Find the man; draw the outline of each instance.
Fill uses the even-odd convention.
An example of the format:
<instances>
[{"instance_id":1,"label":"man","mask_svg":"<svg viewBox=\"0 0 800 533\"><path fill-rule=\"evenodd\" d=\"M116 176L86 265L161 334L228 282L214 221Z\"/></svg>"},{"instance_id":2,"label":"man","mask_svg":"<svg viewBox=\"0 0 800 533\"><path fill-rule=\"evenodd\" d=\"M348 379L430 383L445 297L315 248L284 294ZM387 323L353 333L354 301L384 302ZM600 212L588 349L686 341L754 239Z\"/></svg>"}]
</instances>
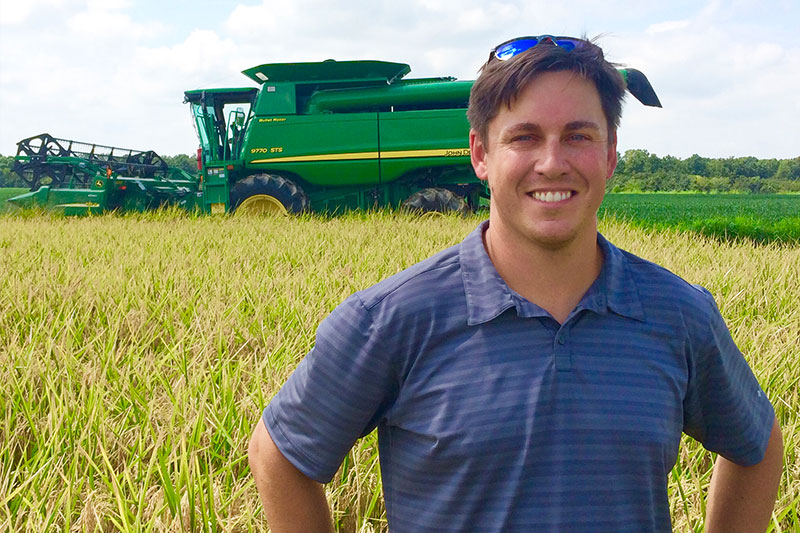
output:
<instances>
[{"instance_id":1,"label":"man","mask_svg":"<svg viewBox=\"0 0 800 533\"><path fill-rule=\"evenodd\" d=\"M264 411L250 443L250 465L273 531L329 531L330 519L321 483L329 481L355 440L377 427L389 528L398 531L669 531L667 476L676 459L682 431L718 453L706 518L711 531L764 531L771 513L781 469L782 443L772 408L735 346L709 292L616 248L598 234L596 213L616 164L616 134L624 89L623 80L596 45L584 39L543 37L515 39L496 48L473 87L469 108L471 153L475 173L491 187L490 219L459 244L345 300L319 327L315 347Z\"/></svg>"}]
</instances>

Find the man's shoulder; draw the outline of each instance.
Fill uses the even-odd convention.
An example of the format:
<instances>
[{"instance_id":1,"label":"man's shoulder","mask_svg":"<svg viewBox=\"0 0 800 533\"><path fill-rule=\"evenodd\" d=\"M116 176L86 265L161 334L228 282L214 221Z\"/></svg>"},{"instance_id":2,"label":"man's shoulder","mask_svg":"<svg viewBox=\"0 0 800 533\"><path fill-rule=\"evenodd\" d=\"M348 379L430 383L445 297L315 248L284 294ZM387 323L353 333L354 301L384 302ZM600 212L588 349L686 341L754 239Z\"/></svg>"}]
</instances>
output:
<instances>
[{"instance_id":1,"label":"man's shoulder","mask_svg":"<svg viewBox=\"0 0 800 533\"><path fill-rule=\"evenodd\" d=\"M706 315L716 309L713 296L704 286L690 282L663 266L638 256L628 251L611 245L619 255L618 259L625 265L645 307L656 305L661 306L670 305L685 312L696 313Z\"/></svg>"},{"instance_id":2,"label":"man's shoulder","mask_svg":"<svg viewBox=\"0 0 800 533\"><path fill-rule=\"evenodd\" d=\"M355 293L366 308L371 309L384 304L390 303L424 301L430 302L448 292L463 290L463 285L461 276L459 251L461 244L456 244L429 257L383 280L372 286Z\"/></svg>"}]
</instances>

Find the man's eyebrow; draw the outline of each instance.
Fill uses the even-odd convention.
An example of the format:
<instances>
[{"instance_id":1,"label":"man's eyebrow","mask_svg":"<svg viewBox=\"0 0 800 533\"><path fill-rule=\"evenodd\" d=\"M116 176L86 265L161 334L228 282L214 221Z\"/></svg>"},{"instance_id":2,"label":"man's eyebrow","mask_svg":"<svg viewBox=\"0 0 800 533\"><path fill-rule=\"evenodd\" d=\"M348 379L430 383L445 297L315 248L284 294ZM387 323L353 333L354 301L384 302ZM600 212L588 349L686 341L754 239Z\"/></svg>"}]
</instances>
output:
<instances>
[{"instance_id":1,"label":"man's eyebrow","mask_svg":"<svg viewBox=\"0 0 800 533\"><path fill-rule=\"evenodd\" d=\"M599 124L595 122L586 120L578 120L570 122L565 125L564 130L569 131L573 131L589 129L598 131L602 130ZM541 131L541 127L538 123L525 122L521 122L511 126L506 129L506 133L513 134L523 132L536 132Z\"/></svg>"},{"instance_id":2,"label":"man's eyebrow","mask_svg":"<svg viewBox=\"0 0 800 533\"><path fill-rule=\"evenodd\" d=\"M600 126L596 123L591 121L574 121L569 123L565 126L565 130L570 131L585 129L601 130Z\"/></svg>"},{"instance_id":3,"label":"man's eyebrow","mask_svg":"<svg viewBox=\"0 0 800 533\"><path fill-rule=\"evenodd\" d=\"M512 133L536 131L540 131L541 127L536 123L524 122L520 122L522 123L517 123L507 128L507 133Z\"/></svg>"}]
</instances>

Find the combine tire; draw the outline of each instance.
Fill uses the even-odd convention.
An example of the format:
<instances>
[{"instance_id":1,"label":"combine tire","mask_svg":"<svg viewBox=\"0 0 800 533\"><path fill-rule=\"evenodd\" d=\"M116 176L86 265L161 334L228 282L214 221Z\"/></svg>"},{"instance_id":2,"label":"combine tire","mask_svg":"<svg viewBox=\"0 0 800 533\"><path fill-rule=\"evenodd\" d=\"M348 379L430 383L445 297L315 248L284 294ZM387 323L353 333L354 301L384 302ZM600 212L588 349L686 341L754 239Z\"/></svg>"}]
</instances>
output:
<instances>
[{"instance_id":1,"label":"combine tire","mask_svg":"<svg viewBox=\"0 0 800 533\"><path fill-rule=\"evenodd\" d=\"M463 215L469 213L469 208L465 201L462 197L447 189L439 188L426 188L412 194L403 202L402 206L406 209L428 213L439 212L437 213L455 212Z\"/></svg>"},{"instance_id":2,"label":"combine tire","mask_svg":"<svg viewBox=\"0 0 800 533\"><path fill-rule=\"evenodd\" d=\"M234 212L249 214L278 214L285 215L291 213L299 213L308 209L309 205L308 197L300 187L290 180L278 175L261 174L248 177L235 183L231 190L231 204Z\"/></svg>"}]
</instances>

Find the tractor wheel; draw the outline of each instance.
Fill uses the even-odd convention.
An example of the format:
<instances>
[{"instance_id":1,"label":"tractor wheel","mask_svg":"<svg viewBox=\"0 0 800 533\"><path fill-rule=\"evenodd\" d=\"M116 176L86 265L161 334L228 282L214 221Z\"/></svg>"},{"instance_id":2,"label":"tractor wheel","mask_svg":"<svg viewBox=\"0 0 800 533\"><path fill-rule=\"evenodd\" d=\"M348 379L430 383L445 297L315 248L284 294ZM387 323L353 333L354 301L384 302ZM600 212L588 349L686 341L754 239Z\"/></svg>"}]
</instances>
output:
<instances>
[{"instance_id":1,"label":"tractor wheel","mask_svg":"<svg viewBox=\"0 0 800 533\"><path fill-rule=\"evenodd\" d=\"M469 208L464 199L464 198L447 189L439 188L427 188L418 191L410 195L402 204L403 208L411 210L420 211L424 213L436 213L455 212L463 215L469 213Z\"/></svg>"},{"instance_id":2,"label":"tractor wheel","mask_svg":"<svg viewBox=\"0 0 800 533\"><path fill-rule=\"evenodd\" d=\"M265 174L260 174L248 177L234 184L230 192L232 209L237 213L252 214L278 214L285 215L291 213L299 213L308 209L309 205L308 198L302 189L292 181L281 176Z\"/></svg>"}]
</instances>

